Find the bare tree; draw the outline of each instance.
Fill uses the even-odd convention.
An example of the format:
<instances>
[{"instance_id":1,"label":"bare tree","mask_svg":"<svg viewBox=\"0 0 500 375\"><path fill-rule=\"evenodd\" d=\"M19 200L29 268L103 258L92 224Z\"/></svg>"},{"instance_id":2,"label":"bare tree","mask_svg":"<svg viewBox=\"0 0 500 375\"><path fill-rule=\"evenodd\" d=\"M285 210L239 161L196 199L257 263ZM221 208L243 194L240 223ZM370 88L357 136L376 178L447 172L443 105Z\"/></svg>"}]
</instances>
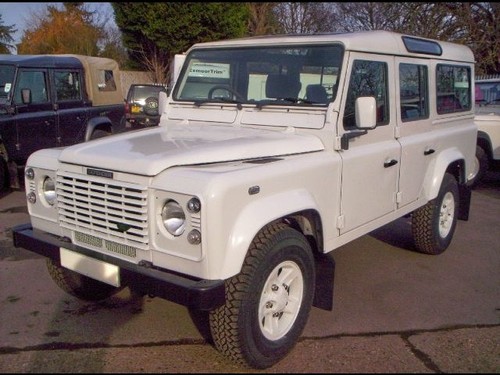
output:
<instances>
[{"instance_id":1,"label":"bare tree","mask_svg":"<svg viewBox=\"0 0 500 375\"><path fill-rule=\"evenodd\" d=\"M142 46L139 51L135 51L141 56L143 66L149 74L151 80L156 83L160 83L166 85L170 82L170 72L169 70L170 66L168 57L157 48L153 45L150 45L148 50L144 49Z\"/></svg>"},{"instance_id":2,"label":"bare tree","mask_svg":"<svg viewBox=\"0 0 500 375\"><path fill-rule=\"evenodd\" d=\"M500 4L491 2L395 2L391 3L385 2L376 3L372 2L355 3L333 3L335 10L332 15L332 23L336 23L338 31L383 30L389 30L412 35L465 44L473 50L476 60L476 72L480 74L500 72Z\"/></svg>"},{"instance_id":3,"label":"bare tree","mask_svg":"<svg viewBox=\"0 0 500 375\"><path fill-rule=\"evenodd\" d=\"M397 15L397 11L400 3L391 3L369 2L360 3L356 2L348 2L344 3L335 3L335 9L332 22L336 24L336 29L339 31L350 32L368 30L382 30L390 28L390 24L393 17Z\"/></svg>"},{"instance_id":4,"label":"bare tree","mask_svg":"<svg viewBox=\"0 0 500 375\"><path fill-rule=\"evenodd\" d=\"M274 16L273 10L277 3L268 2L264 2L260 3L252 2L254 3L248 3L250 15L248 25L248 35L253 36L274 34L276 33L277 25Z\"/></svg>"},{"instance_id":5,"label":"bare tree","mask_svg":"<svg viewBox=\"0 0 500 375\"><path fill-rule=\"evenodd\" d=\"M333 8L330 3L300 2L285 2L283 3L277 3L274 9L277 22L279 26L280 32L285 34L292 33L307 34L334 31L334 25L331 23Z\"/></svg>"}]
</instances>

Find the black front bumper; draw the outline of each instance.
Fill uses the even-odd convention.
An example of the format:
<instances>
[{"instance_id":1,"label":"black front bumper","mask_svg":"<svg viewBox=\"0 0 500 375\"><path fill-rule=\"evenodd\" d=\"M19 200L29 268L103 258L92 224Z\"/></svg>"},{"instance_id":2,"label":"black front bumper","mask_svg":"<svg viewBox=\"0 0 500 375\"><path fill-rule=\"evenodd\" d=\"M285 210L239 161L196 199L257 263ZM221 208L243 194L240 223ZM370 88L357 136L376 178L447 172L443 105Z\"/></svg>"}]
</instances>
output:
<instances>
[{"instance_id":1,"label":"black front bumper","mask_svg":"<svg viewBox=\"0 0 500 375\"><path fill-rule=\"evenodd\" d=\"M20 247L60 262L60 248L62 247L83 255L118 266L120 270L120 278L125 285L144 294L156 296L194 309L205 310L212 310L224 304L225 300L224 280L209 280L197 279L155 268L142 266L131 263L72 244L52 235L34 230L29 223L13 227L13 242L15 247Z\"/></svg>"}]
</instances>

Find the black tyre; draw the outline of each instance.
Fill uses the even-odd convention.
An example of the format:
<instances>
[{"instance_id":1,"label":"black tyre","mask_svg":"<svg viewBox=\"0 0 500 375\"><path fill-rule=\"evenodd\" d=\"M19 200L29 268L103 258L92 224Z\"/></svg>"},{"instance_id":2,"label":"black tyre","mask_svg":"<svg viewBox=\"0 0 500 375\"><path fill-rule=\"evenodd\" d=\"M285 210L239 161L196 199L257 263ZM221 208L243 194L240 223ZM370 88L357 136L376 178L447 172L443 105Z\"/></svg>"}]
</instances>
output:
<instances>
[{"instance_id":1,"label":"black tyre","mask_svg":"<svg viewBox=\"0 0 500 375\"><path fill-rule=\"evenodd\" d=\"M104 130L98 129L97 129L93 131L90 138L92 140L106 137L112 134Z\"/></svg>"},{"instance_id":2,"label":"black tyre","mask_svg":"<svg viewBox=\"0 0 500 375\"><path fill-rule=\"evenodd\" d=\"M149 116L157 116L159 113L159 102L158 98L152 97L147 97L145 101L144 109L144 113Z\"/></svg>"},{"instance_id":3,"label":"black tyre","mask_svg":"<svg viewBox=\"0 0 500 375\"><path fill-rule=\"evenodd\" d=\"M82 300L89 301L98 301L106 299L123 289L123 287L117 288L111 285L98 281L65 268L61 266L58 262L48 259L47 262L47 267L51 277L60 288L69 294Z\"/></svg>"},{"instance_id":4,"label":"black tyre","mask_svg":"<svg viewBox=\"0 0 500 375\"><path fill-rule=\"evenodd\" d=\"M263 369L271 366L279 361L291 351L304 328L311 308L315 286L315 276L314 259L311 248L305 237L297 231L282 224L275 224L267 227L256 236L250 248L240 273L226 282L226 304L210 313L210 328L216 348L230 358L243 365Z\"/></svg>"},{"instance_id":5,"label":"black tyre","mask_svg":"<svg viewBox=\"0 0 500 375\"><path fill-rule=\"evenodd\" d=\"M416 248L420 252L433 255L437 255L445 251L451 242L456 227L458 211L458 189L457 182L451 174L445 172L438 196L434 199L412 213L412 232Z\"/></svg>"},{"instance_id":6,"label":"black tyre","mask_svg":"<svg viewBox=\"0 0 500 375\"><path fill-rule=\"evenodd\" d=\"M4 159L0 156L0 192L4 192L10 189L10 177L8 168L7 164Z\"/></svg>"},{"instance_id":7,"label":"black tyre","mask_svg":"<svg viewBox=\"0 0 500 375\"><path fill-rule=\"evenodd\" d=\"M489 168L489 160L487 155L485 151L481 146L477 145L476 147L475 160L474 173L474 177L469 181L469 185L473 188L477 186L479 182L480 182L487 172Z\"/></svg>"}]
</instances>

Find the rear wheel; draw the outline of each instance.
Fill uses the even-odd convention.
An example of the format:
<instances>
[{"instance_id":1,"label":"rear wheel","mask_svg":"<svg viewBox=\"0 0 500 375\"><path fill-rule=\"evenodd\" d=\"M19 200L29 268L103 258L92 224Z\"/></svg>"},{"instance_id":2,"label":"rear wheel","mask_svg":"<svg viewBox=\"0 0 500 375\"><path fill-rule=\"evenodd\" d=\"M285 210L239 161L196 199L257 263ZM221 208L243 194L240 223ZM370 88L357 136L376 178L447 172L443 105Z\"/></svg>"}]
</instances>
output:
<instances>
[{"instance_id":1,"label":"rear wheel","mask_svg":"<svg viewBox=\"0 0 500 375\"><path fill-rule=\"evenodd\" d=\"M305 237L297 231L282 224L274 224L262 231L255 239L250 248L240 273L226 282L226 304L210 313L210 324L212 336L217 349L240 364L262 369L272 366L290 352L305 327L312 303L315 285L315 277L314 260L311 248Z\"/></svg>"},{"instance_id":2,"label":"rear wheel","mask_svg":"<svg viewBox=\"0 0 500 375\"><path fill-rule=\"evenodd\" d=\"M97 129L93 131L90 138L92 140L106 137L107 136L111 135L112 134L104 130L98 129Z\"/></svg>"},{"instance_id":3,"label":"rear wheel","mask_svg":"<svg viewBox=\"0 0 500 375\"><path fill-rule=\"evenodd\" d=\"M485 151L481 146L477 145L476 148L475 158L474 171L474 177L470 180L469 185L474 188L481 180L489 169L489 160L487 155Z\"/></svg>"},{"instance_id":4,"label":"rear wheel","mask_svg":"<svg viewBox=\"0 0 500 375\"><path fill-rule=\"evenodd\" d=\"M51 259L47 259L47 267L51 277L60 288L69 294L82 300L89 301L98 301L106 299L123 289L123 287L117 288L113 286L93 279L63 267L57 262Z\"/></svg>"},{"instance_id":5,"label":"rear wheel","mask_svg":"<svg viewBox=\"0 0 500 375\"><path fill-rule=\"evenodd\" d=\"M445 251L451 242L456 227L458 211L458 188L456 179L450 173L445 173L438 196L434 199L412 213L412 231L414 240L417 250L423 253L434 255L440 254Z\"/></svg>"}]
</instances>

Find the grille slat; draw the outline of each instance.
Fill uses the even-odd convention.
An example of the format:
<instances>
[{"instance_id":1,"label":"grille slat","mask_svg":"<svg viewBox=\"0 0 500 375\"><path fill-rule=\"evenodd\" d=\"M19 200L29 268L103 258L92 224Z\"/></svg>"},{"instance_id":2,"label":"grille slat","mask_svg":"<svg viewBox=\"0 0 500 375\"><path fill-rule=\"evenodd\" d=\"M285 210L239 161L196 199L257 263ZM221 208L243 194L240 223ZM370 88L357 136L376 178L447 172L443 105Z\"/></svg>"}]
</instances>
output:
<instances>
[{"instance_id":1,"label":"grille slat","mask_svg":"<svg viewBox=\"0 0 500 375\"><path fill-rule=\"evenodd\" d=\"M78 203L63 198L58 201L67 206L71 206L75 210L84 215L101 216L101 215L116 219L121 218L122 220L126 220L136 222L141 222L144 218L144 214L146 214L146 208L142 209L137 213L130 210L118 209L115 207L107 205L104 206L100 205L94 205L91 199L87 202L76 202Z\"/></svg>"},{"instance_id":2,"label":"grille slat","mask_svg":"<svg viewBox=\"0 0 500 375\"><path fill-rule=\"evenodd\" d=\"M59 220L62 227L90 236L94 236L144 250L148 248L147 192L147 188L128 183L111 180L95 176L83 176L75 173L65 172L59 172L56 179L56 185Z\"/></svg>"}]
</instances>

